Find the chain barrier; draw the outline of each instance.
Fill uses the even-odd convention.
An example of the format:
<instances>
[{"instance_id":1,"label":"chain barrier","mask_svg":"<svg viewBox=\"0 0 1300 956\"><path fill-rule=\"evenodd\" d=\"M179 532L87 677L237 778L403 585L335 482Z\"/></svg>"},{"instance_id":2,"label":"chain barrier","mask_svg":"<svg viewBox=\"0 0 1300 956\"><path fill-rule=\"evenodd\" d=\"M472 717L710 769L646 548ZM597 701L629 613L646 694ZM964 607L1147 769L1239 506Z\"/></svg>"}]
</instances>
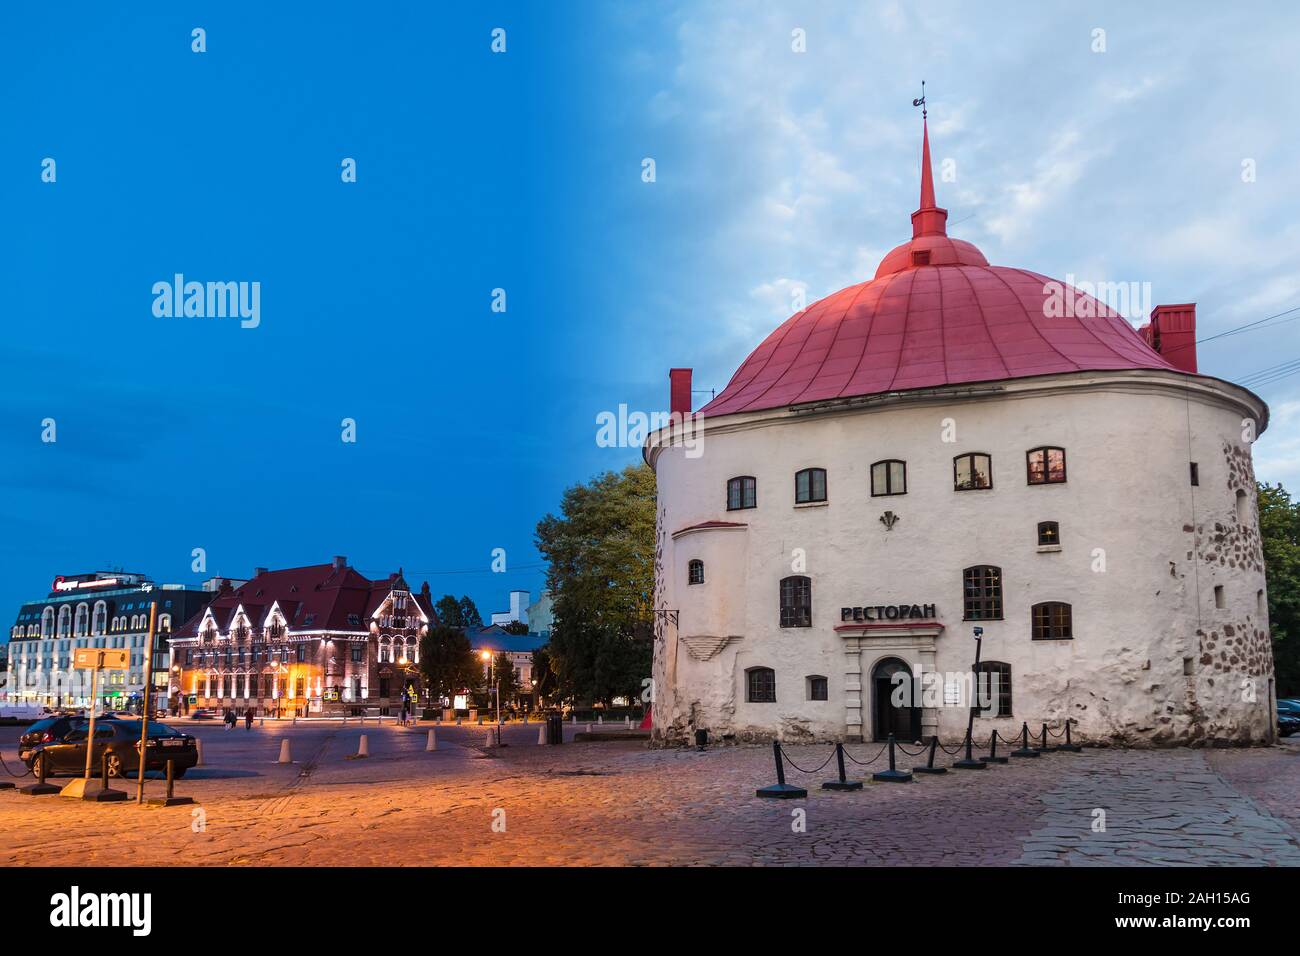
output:
<instances>
[{"instance_id":1,"label":"chain barrier","mask_svg":"<svg viewBox=\"0 0 1300 956\"><path fill-rule=\"evenodd\" d=\"M814 770L807 770L798 766L782 746L780 750L785 761L798 772L811 775L819 772L826 767L835 756L834 749L824 763Z\"/></svg>"},{"instance_id":2,"label":"chain barrier","mask_svg":"<svg viewBox=\"0 0 1300 956\"><path fill-rule=\"evenodd\" d=\"M908 756L916 757L924 754L929 750L928 745L921 744L920 749L913 751L909 750L901 744L896 742L895 744L896 749Z\"/></svg>"},{"instance_id":3,"label":"chain barrier","mask_svg":"<svg viewBox=\"0 0 1300 956\"><path fill-rule=\"evenodd\" d=\"M887 742L877 754L867 761L860 761L854 758L845 749L845 757L858 766L868 766L880 758L888 748Z\"/></svg>"},{"instance_id":4,"label":"chain barrier","mask_svg":"<svg viewBox=\"0 0 1300 956\"><path fill-rule=\"evenodd\" d=\"M8 768L7 764L4 760L2 754L0 754L0 765L11 777L20 778L33 774L33 770L27 769L23 774L17 774Z\"/></svg>"}]
</instances>

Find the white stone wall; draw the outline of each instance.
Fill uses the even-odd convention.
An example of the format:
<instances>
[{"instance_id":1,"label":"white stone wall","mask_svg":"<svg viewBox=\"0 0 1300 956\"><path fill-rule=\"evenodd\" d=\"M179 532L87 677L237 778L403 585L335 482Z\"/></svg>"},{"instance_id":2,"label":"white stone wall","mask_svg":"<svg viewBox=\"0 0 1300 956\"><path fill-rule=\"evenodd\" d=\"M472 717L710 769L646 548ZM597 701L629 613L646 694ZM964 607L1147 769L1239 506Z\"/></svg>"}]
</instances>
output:
<instances>
[{"instance_id":1,"label":"white stone wall","mask_svg":"<svg viewBox=\"0 0 1300 956\"><path fill-rule=\"evenodd\" d=\"M1050 376L800 414L784 410L722 417L706 422L702 457L688 458L679 447L648 451L658 476L662 554L656 606L680 611L657 629L654 720L656 737L675 741L702 727L715 737L819 739L872 738L872 667L895 656L915 671L969 672L974 648L970 623L962 620L962 570L983 563L1003 569L1004 620L984 622L983 656L1012 666L1013 716L977 720L977 735L996 727L1006 735L1073 717L1075 736L1087 741L1159 745L1208 741L1263 742L1273 734L1272 657L1259 596L1265 588L1248 444L1243 439L1243 417L1262 431L1266 410L1249 392L1208 379L1145 371ZM937 604L938 636L836 632L844 605ZM798 548L804 552L813 595L813 627L779 628L779 580L791 574ZM1063 600L1073 607L1073 640L1031 641L1031 604ZM1027 485L1025 452L1042 444L1066 448L1068 481L1057 485ZM993 489L954 492L953 457L966 451L992 454ZM888 457L907 461L907 495L872 498L869 465ZM804 467L826 467L829 503L821 507L795 507L794 474ZM964 705L925 710L924 731L955 741L966 729ZM744 670L757 665L776 670L777 703L747 703ZM757 509L726 511L726 480L739 474L757 477ZM1037 522L1060 524L1061 549L1047 554L1037 549ZM829 701L808 701L805 684L810 674L829 678ZM677 531L709 520L743 522L745 529ZM687 561L704 559L706 584L687 586ZM1237 488L1249 495L1245 525L1237 521ZM878 519L888 509L900 516L891 531ZM1190 485L1189 460L1199 464L1199 487Z\"/></svg>"}]
</instances>

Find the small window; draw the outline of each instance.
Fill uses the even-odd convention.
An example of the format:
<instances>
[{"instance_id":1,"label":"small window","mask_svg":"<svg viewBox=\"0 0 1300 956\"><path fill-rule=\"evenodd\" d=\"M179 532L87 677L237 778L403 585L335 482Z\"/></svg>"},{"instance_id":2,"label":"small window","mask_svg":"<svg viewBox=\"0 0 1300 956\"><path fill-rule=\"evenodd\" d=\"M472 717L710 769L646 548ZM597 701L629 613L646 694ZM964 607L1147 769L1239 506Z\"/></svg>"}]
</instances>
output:
<instances>
[{"instance_id":1,"label":"small window","mask_svg":"<svg viewBox=\"0 0 1300 956\"><path fill-rule=\"evenodd\" d=\"M885 460L872 464L871 469L871 496L889 496L906 494L906 462L899 460Z\"/></svg>"},{"instance_id":2,"label":"small window","mask_svg":"<svg viewBox=\"0 0 1300 956\"><path fill-rule=\"evenodd\" d=\"M1061 448L1045 446L1027 451L1027 468L1028 484L1032 485L1052 483L1064 483L1066 479L1065 451Z\"/></svg>"},{"instance_id":3,"label":"small window","mask_svg":"<svg viewBox=\"0 0 1300 956\"><path fill-rule=\"evenodd\" d=\"M1007 663L995 661L981 662L978 673L977 704L983 711L992 711L984 716L1001 717L1012 717L1011 666Z\"/></svg>"},{"instance_id":4,"label":"small window","mask_svg":"<svg viewBox=\"0 0 1300 956\"><path fill-rule=\"evenodd\" d=\"M931 251L927 250L913 250L911 254L912 266L925 266L930 264Z\"/></svg>"},{"instance_id":5,"label":"small window","mask_svg":"<svg viewBox=\"0 0 1300 956\"><path fill-rule=\"evenodd\" d=\"M803 576L791 576L780 581L780 627L811 627L811 593L810 578Z\"/></svg>"},{"instance_id":6,"label":"small window","mask_svg":"<svg viewBox=\"0 0 1300 956\"><path fill-rule=\"evenodd\" d=\"M298 644L295 649L296 659L297 662L305 662L306 658L306 644Z\"/></svg>"},{"instance_id":7,"label":"small window","mask_svg":"<svg viewBox=\"0 0 1300 956\"><path fill-rule=\"evenodd\" d=\"M1195 672L1194 663L1194 658L1190 657L1183 657L1183 672L1184 676L1194 676Z\"/></svg>"},{"instance_id":8,"label":"small window","mask_svg":"<svg viewBox=\"0 0 1300 956\"><path fill-rule=\"evenodd\" d=\"M360 619L359 615L355 614L349 614L347 619L349 625L356 626L360 626Z\"/></svg>"},{"instance_id":9,"label":"small window","mask_svg":"<svg viewBox=\"0 0 1300 956\"><path fill-rule=\"evenodd\" d=\"M1193 486L1199 486L1199 467L1197 462L1189 462L1190 472L1190 484Z\"/></svg>"},{"instance_id":10,"label":"small window","mask_svg":"<svg viewBox=\"0 0 1300 956\"><path fill-rule=\"evenodd\" d=\"M795 477L795 495L797 504L816 502L823 502L827 500L826 487L826 470L821 468L812 468L799 471Z\"/></svg>"},{"instance_id":11,"label":"small window","mask_svg":"<svg viewBox=\"0 0 1300 956\"><path fill-rule=\"evenodd\" d=\"M991 467L991 457L983 453L968 453L954 458L954 471L955 491L987 489L992 488Z\"/></svg>"},{"instance_id":12,"label":"small window","mask_svg":"<svg viewBox=\"0 0 1300 956\"><path fill-rule=\"evenodd\" d=\"M1223 585L1216 585L1214 588L1214 601L1216 609L1226 609L1226 600L1225 589Z\"/></svg>"},{"instance_id":13,"label":"small window","mask_svg":"<svg viewBox=\"0 0 1300 956\"><path fill-rule=\"evenodd\" d=\"M364 659L364 653L365 649L364 645L357 643L359 644L353 644L350 649L350 655L352 663L362 663Z\"/></svg>"},{"instance_id":14,"label":"small window","mask_svg":"<svg viewBox=\"0 0 1300 956\"><path fill-rule=\"evenodd\" d=\"M1265 590L1257 590L1257 612L1262 618L1268 616L1268 610Z\"/></svg>"},{"instance_id":15,"label":"small window","mask_svg":"<svg viewBox=\"0 0 1300 956\"><path fill-rule=\"evenodd\" d=\"M704 583L704 565L702 560L697 559L693 559L688 562L688 585L698 585Z\"/></svg>"},{"instance_id":16,"label":"small window","mask_svg":"<svg viewBox=\"0 0 1300 956\"><path fill-rule=\"evenodd\" d=\"M1245 491L1238 489L1236 492L1236 520L1239 525L1247 525L1249 522L1249 499Z\"/></svg>"},{"instance_id":17,"label":"small window","mask_svg":"<svg viewBox=\"0 0 1300 956\"><path fill-rule=\"evenodd\" d=\"M999 620L1003 618L1001 569L993 566L976 566L964 569L963 574L964 596L963 620Z\"/></svg>"},{"instance_id":18,"label":"small window","mask_svg":"<svg viewBox=\"0 0 1300 956\"><path fill-rule=\"evenodd\" d=\"M814 701L828 701L828 679L823 676L811 676L807 678L808 686L808 699Z\"/></svg>"},{"instance_id":19,"label":"small window","mask_svg":"<svg viewBox=\"0 0 1300 956\"><path fill-rule=\"evenodd\" d=\"M757 667L746 670L747 690L747 698L748 702L765 703L776 701L774 669L762 667Z\"/></svg>"},{"instance_id":20,"label":"small window","mask_svg":"<svg viewBox=\"0 0 1300 956\"><path fill-rule=\"evenodd\" d=\"M1031 635L1033 640L1065 640L1072 639L1071 604L1060 602L1046 602L1033 605L1031 612Z\"/></svg>"},{"instance_id":21,"label":"small window","mask_svg":"<svg viewBox=\"0 0 1300 956\"><path fill-rule=\"evenodd\" d=\"M1038 544L1041 547L1052 546L1059 546L1060 542L1059 527L1058 522L1052 521L1039 522L1037 528Z\"/></svg>"},{"instance_id":22,"label":"small window","mask_svg":"<svg viewBox=\"0 0 1300 956\"><path fill-rule=\"evenodd\" d=\"M727 510L742 510L756 507L756 479L748 476L743 476L729 479L728 487Z\"/></svg>"}]
</instances>

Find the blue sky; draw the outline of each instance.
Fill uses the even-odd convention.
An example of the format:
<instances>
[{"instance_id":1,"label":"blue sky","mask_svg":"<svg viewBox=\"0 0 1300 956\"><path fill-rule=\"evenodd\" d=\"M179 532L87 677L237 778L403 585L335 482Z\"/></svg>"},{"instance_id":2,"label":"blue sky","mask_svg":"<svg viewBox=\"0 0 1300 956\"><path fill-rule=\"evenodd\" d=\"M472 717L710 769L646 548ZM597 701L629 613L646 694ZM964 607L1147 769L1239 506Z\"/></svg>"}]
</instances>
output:
<instances>
[{"instance_id":1,"label":"blue sky","mask_svg":"<svg viewBox=\"0 0 1300 956\"><path fill-rule=\"evenodd\" d=\"M339 553L375 576L404 566L413 583L473 596L484 612L505 607L508 588L541 589L532 529L569 484L638 459L637 449L597 447L595 415L616 408L663 409L670 365L694 366L697 388L721 388L751 348L789 314L791 288L806 287L810 301L868 277L886 251L907 237L917 199L919 119L909 102L927 80L935 166L948 159L956 177L936 184L953 235L977 243L991 262L1092 281L1150 282L1155 302L1197 301L1201 338L1300 305L1300 194L1292 174L1300 135L1300 99L1291 80L1300 13L1285 3L1247 13L1210 4L1183 5L1180 15L1123 4L620 4L318 4L309 18L262 3L23 6L0 12L0 198L6 215L0 245L8 313L0 349L4 401L0 406L0 607L41 596L53 575L118 565L170 581L193 581L191 549L205 548L209 574L246 575L252 567L322 562ZM261 282L261 323L153 316L151 285L178 272L193 280ZM1300 485L1300 375L1260 387L1275 417L1256 450L1258 477ZM1300 321L1203 344L1201 370L1230 380L1300 356ZM507 549L507 574L488 570L495 547ZM340 182L342 158L356 158L357 183ZM41 443L42 419L57 420L58 442ZM207 53L191 52L192 28L206 29ZM494 27L506 29L507 53L490 52ZM340 441L342 418L357 421L357 442ZM507 312L490 311L492 289L506 289ZM41 182L43 158L56 159L57 182ZM807 53L791 51L793 29L806 31ZM643 158L655 159L656 182L641 181Z\"/></svg>"}]
</instances>

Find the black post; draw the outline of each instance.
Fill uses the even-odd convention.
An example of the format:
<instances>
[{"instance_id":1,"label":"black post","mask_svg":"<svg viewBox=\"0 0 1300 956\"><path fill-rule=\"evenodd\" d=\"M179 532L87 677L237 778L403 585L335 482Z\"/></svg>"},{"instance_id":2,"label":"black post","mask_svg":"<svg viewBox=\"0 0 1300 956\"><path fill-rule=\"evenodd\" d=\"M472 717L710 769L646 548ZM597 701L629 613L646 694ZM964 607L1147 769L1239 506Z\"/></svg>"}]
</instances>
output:
<instances>
[{"instance_id":1,"label":"black post","mask_svg":"<svg viewBox=\"0 0 1300 956\"><path fill-rule=\"evenodd\" d=\"M937 735L932 735L927 762L925 766L921 767L913 767L913 773L934 774L947 773L947 767L935 767L934 763L938 746L938 739Z\"/></svg>"},{"instance_id":2,"label":"black post","mask_svg":"<svg viewBox=\"0 0 1300 956\"><path fill-rule=\"evenodd\" d=\"M108 752L106 748L101 757L101 785L104 789L108 789L108 782L109 778L108 769ZM142 757L142 767L143 765L143 755Z\"/></svg>"},{"instance_id":3,"label":"black post","mask_svg":"<svg viewBox=\"0 0 1300 956\"><path fill-rule=\"evenodd\" d=\"M166 807L191 804L195 802L191 796L176 796L174 792L174 760L169 758L166 763L166 797L149 799L145 802L149 805Z\"/></svg>"},{"instance_id":4,"label":"black post","mask_svg":"<svg viewBox=\"0 0 1300 956\"><path fill-rule=\"evenodd\" d=\"M756 796L783 799L803 798L807 796L807 790L786 784L781 750L779 740L773 739L773 748L778 784L756 789Z\"/></svg>"},{"instance_id":5,"label":"black post","mask_svg":"<svg viewBox=\"0 0 1300 956\"><path fill-rule=\"evenodd\" d=\"M174 763L173 759L169 758L166 763L166 797L169 801L174 795Z\"/></svg>"},{"instance_id":6,"label":"black post","mask_svg":"<svg viewBox=\"0 0 1300 956\"><path fill-rule=\"evenodd\" d=\"M954 762L953 766L957 768L966 769L984 769L988 766L983 759L974 757L972 751L973 746L971 729L968 728L965 743L965 758Z\"/></svg>"},{"instance_id":7,"label":"black post","mask_svg":"<svg viewBox=\"0 0 1300 956\"><path fill-rule=\"evenodd\" d=\"M1018 757L1039 757L1039 752L1029 747L1029 734L1027 726L1027 722L1022 722L1022 742L1020 748L1011 752L1011 756Z\"/></svg>"},{"instance_id":8,"label":"black post","mask_svg":"<svg viewBox=\"0 0 1300 956\"><path fill-rule=\"evenodd\" d=\"M1071 736L1071 725L1073 721L1071 718L1067 718L1065 724L1065 743L1057 746L1057 751L1072 752L1076 753L1081 752L1081 747L1072 743Z\"/></svg>"},{"instance_id":9,"label":"black post","mask_svg":"<svg viewBox=\"0 0 1300 956\"><path fill-rule=\"evenodd\" d=\"M991 733L990 748L990 753L985 759L990 762L1004 764L1008 762L1008 758L1004 756L998 756L996 750L996 744L998 735L996 729Z\"/></svg>"},{"instance_id":10,"label":"black post","mask_svg":"<svg viewBox=\"0 0 1300 956\"><path fill-rule=\"evenodd\" d=\"M37 782L19 788L17 792L31 796L60 794L61 788L46 782L48 767L48 756L39 753L35 759L39 766L39 772L37 776Z\"/></svg>"},{"instance_id":11,"label":"black post","mask_svg":"<svg viewBox=\"0 0 1300 956\"><path fill-rule=\"evenodd\" d=\"M1036 749L1040 753L1050 752L1050 748L1048 743L1049 737L1046 723L1043 723L1041 728L1042 740L1041 745Z\"/></svg>"},{"instance_id":12,"label":"black post","mask_svg":"<svg viewBox=\"0 0 1300 956\"><path fill-rule=\"evenodd\" d=\"M861 781L847 781L846 775L843 746L842 742L837 742L835 746L838 772L838 780L824 782L821 789L847 791L861 789L863 785Z\"/></svg>"},{"instance_id":13,"label":"black post","mask_svg":"<svg viewBox=\"0 0 1300 956\"><path fill-rule=\"evenodd\" d=\"M913 774L909 771L900 771L896 769L895 748L895 736L891 733L888 737L889 771L874 772L872 779L876 781L889 782L910 782Z\"/></svg>"}]
</instances>

